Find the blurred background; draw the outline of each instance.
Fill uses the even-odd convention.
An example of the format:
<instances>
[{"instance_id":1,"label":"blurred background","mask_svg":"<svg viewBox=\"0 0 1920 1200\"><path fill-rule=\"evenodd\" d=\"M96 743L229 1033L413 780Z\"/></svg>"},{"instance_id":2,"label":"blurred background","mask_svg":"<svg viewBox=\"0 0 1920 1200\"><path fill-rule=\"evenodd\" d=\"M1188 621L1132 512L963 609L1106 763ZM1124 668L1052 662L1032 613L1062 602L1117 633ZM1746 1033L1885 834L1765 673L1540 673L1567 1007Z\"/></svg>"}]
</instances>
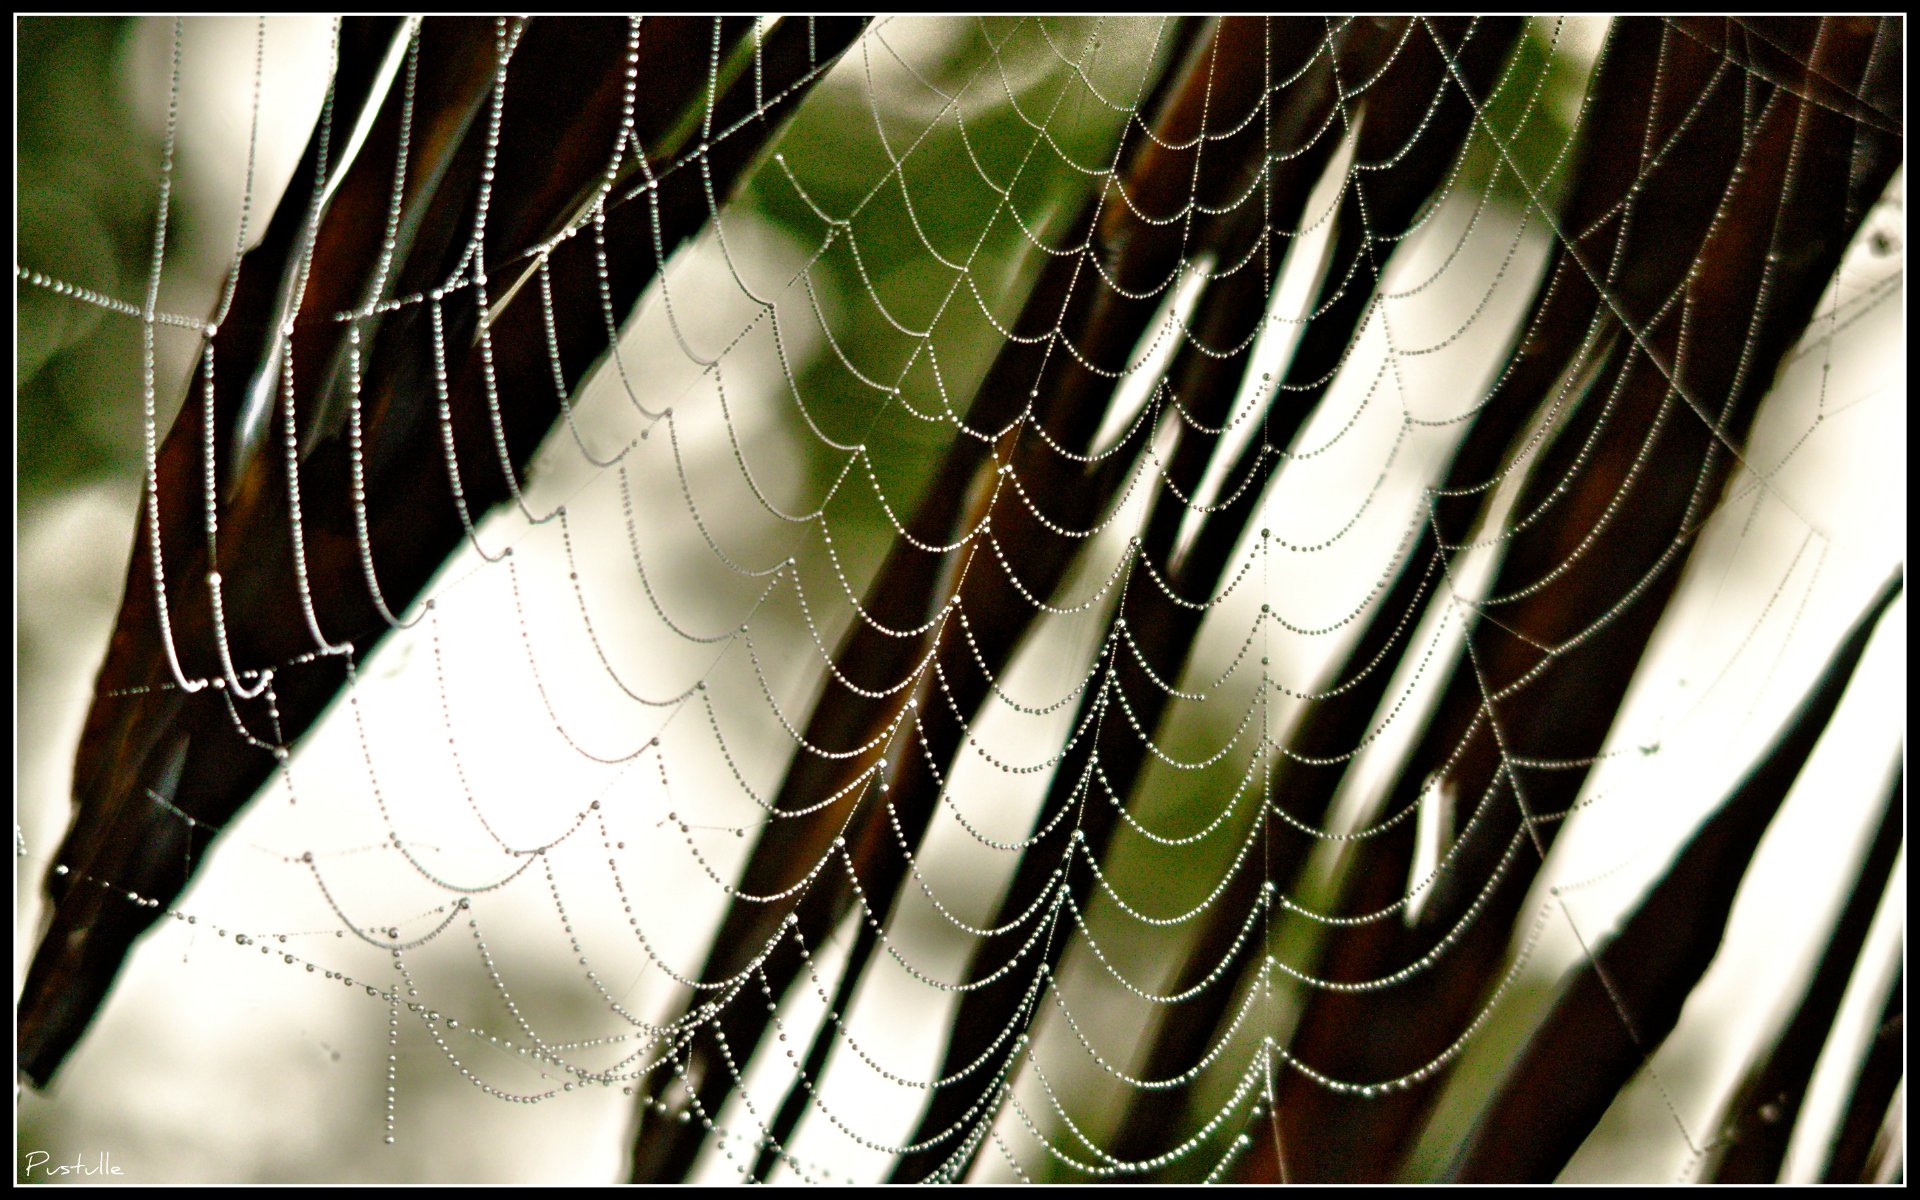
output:
<instances>
[{"instance_id":1,"label":"blurred background","mask_svg":"<svg viewBox=\"0 0 1920 1200\"><path fill-rule=\"evenodd\" d=\"M465 549L433 582L434 616L385 640L353 687L224 838L178 909L148 937L55 1088L18 1094L16 1146L66 1162L110 1154L123 1182L595 1182L623 1178L634 1102L624 1086L568 1080L526 1053L527 1029L614 1073L646 1044L623 1012L664 1019L677 987L653 957L692 973L771 792L854 606L1035 276L1112 149L1164 46L1154 20L881 21L820 87L719 224L679 254L528 473L527 508L567 514L543 525L503 510L480 527L489 557ZM1454 1086L1483 1089L1582 946L1604 931L1770 736L1868 593L1905 557L1903 174L1865 227L1804 346L1789 359L1586 792L1535 893L1542 933ZM163 151L175 122L158 308L195 317L212 311L244 229L258 235L321 110L333 27L327 18L27 19L17 21L18 267L139 305L152 278ZM1336 626L1397 545L1538 279L1552 232L1484 149L1388 275L1398 345L1427 345L1479 314L1444 352L1403 360L1396 396L1374 397L1385 341L1364 342L1266 497L1280 541L1329 553L1243 548L1256 580L1208 620L1190 678L1219 678L1258 627L1269 677L1306 691L1340 658L1340 634L1301 635L1258 620L1269 601L1299 630ZM67 819L72 753L121 591L141 491L143 354L138 320L17 277L17 978L39 925L39 882ZM1744 887L1731 937L1676 1031L1563 1179L1644 1183L1689 1178L1747 1057L1792 1000L1771 982L1805 969L1901 744L1906 693L1902 601ZM904 904L889 934L913 968L883 962L854 1014L863 1047L908 1079L928 1077L950 998L914 978L955 974L1012 868L979 841L1023 837L1045 777L1005 772L1056 753L1071 706L1041 715L1092 663L1102 614L1094 604L1049 620L1016 659L977 735L995 753L956 772L954 817L925 846L920 883L941 904ZM1254 759L1234 731L1257 691L1244 677L1211 705L1186 706L1165 747L1183 759L1225 751L1217 771L1155 775L1139 823L1175 835L1250 818L1220 800ZM823 1086L845 1128L810 1120L795 1151L820 1179L873 1178L912 1123L899 1089L859 1063L835 1062ZM1053 1102L1090 1128L1111 1127L1130 1093L1050 1014L1014 1095L1042 1133L1061 1134ZM1521 157L1554 182L1605 21L1535 22L1526 67L1550 82ZM1111 963L1071 954L1061 982L1110 1033L1132 1019L1105 969L1152 980L1167 952L1103 903L1087 916ZM1162 913L1199 904L1234 848L1224 837L1173 860L1144 846L1116 852L1111 876ZM395 1146L383 1146L389 1006L359 981L388 986L395 965L342 927L427 939L405 959L406 981L446 1027L403 1023ZM1090 598L1123 557L1139 496L1090 544L1055 604ZM1192 289L1173 288L1135 389L1122 388L1107 423L1118 436L1191 311ZM196 331L162 327L153 365L163 435L200 347ZM1052 1177L1034 1130L1014 1113L1000 1122L1012 1159L984 1155L976 1178ZM1361 763L1340 810L1357 823L1392 767L1391 741ZM1307 280L1280 287L1264 361L1283 363ZM749 1073L747 1096L776 1105L790 1067L767 1053ZM700 1177L739 1178L724 1135ZM1898 963L1902 922L1888 916L1875 953ZM502 844L550 846L541 867L523 870ZM1261 702L1266 732L1284 737L1293 709ZM480 884L469 932L449 889ZM1484 576L1485 563L1463 554L1454 586ZM393 832L413 847L413 867L384 846Z\"/></svg>"}]
</instances>

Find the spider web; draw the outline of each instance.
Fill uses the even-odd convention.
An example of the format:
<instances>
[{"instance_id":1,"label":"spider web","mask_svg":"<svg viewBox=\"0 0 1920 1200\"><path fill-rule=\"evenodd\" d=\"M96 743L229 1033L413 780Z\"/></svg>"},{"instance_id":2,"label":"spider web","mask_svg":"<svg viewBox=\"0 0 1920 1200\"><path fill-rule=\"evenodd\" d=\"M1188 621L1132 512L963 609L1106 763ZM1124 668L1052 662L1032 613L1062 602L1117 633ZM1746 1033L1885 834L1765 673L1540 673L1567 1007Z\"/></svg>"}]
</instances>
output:
<instances>
[{"instance_id":1,"label":"spider web","mask_svg":"<svg viewBox=\"0 0 1920 1200\"><path fill-rule=\"evenodd\" d=\"M1864 85L1902 46L1804 25L1694 21L927 19L877 20L837 55L812 21L601 22L581 94L614 96L591 148L592 187L547 200L523 146L556 104L534 70L552 23L474 22L457 60L433 22L400 24L376 50L366 108L331 87L301 115L274 117L268 22L206 54L191 22L161 26L158 208L145 267L119 283L73 273L23 233L21 299L122 340L144 489L127 612L153 607L148 661L104 674L89 727L173 702L215 714L133 799L176 895L68 861L55 820L21 814L19 866L159 919L96 1037L178 1041L186 1053L146 1081L239 1112L282 1087L351 1159L293 1169L333 1178L598 1177L748 1179L1261 1179L1443 1174L1559 977L1604 960L1597 950L1776 732L1901 549L1896 383L1901 184L1867 179L1903 126ZM1793 995L1753 997L1743 972L1806 973L1871 828L1904 711L1854 696L1768 837L1702 995L1601 1129L1653 1110L1661 1156L1596 1135L1565 1177L1696 1177L1712 1168L1736 1075L1780 1027ZM245 258L275 210L263 148L314 130L337 175L377 173L354 280L326 275L331 193L294 168L279 210L306 215L249 361L220 338L253 316ZM245 100L237 148L196 152L190 86L223 60ZM215 216L170 213L195 153L247 165ZM242 813L179 783L189 754L266 780ZM693 46L685 113L651 116L658 46ZM470 89L471 164L436 139L451 80ZM294 499L265 531L239 519L249 472ZM81 1050L69 1093L126 1084L123 1070ZM286 580L252 586L248 574L269 533L291 550ZM1903 682L1893 628L1866 660L1883 690ZM346 64L358 26L335 24L303 53ZM179 241L224 245L196 289ZM223 1041L260 1073L198 1083L221 1055ZM431 208L424 164L474 183ZM417 557L428 526L458 534L451 558ZM1830 244L1839 271L1810 277L1805 246ZM166 467L172 396L188 465ZM142 1116L151 1163L169 1122Z\"/></svg>"}]
</instances>

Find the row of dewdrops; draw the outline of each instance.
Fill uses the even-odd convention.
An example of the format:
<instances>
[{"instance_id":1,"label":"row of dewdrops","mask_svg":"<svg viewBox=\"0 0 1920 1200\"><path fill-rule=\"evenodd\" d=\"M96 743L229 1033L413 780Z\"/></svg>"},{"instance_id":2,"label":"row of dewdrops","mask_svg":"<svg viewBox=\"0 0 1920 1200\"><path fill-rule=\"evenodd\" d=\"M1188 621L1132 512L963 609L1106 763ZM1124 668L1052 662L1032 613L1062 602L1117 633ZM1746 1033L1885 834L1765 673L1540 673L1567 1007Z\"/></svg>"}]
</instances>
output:
<instances>
[{"instance_id":1,"label":"row of dewdrops","mask_svg":"<svg viewBox=\"0 0 1920 1200\"><path fill-rule=\"evenodd\" d=\"M648 1044L625 1060L631 1062L660 1040L657 1035L627 1033L557 1045L542 1044L513 1003L480 935L477 919L469 915L468 922L496 989L532 1044L514 1042L442 1014L419 1001L419 990L404 961L404 949L424 944L449 926L461 912L472 913L468 899L463 897L421 915L445 917L433 932L404 946L388 946L403 983L382 988L321 965L285 948L291 938L307 934L250 934L212 925L214 935L241 948L257 946L263 957L278 956L285 965L302 967L305 973L321 975L348 988L361 988L367 997L387 1003L389 1010L384 1144L395 1145L399 1027L401 1007L420 1018L425 1029L459 1074L486 1095L511 1103L536 1104L596 1083L608 1088L621 1079L639 1080L650 1068L619 1075L567 1064L557 1051L619 1045L647 1036ZM567 1081L541 1092L515 1093L492 1086L465 1066L442 1034L442 1030L469 1035L495 1049L566 1070L578 1076L580 1082ZM56 864L51 873L120 894L129 903L141 908L164 909L161 901L119 887L106 880L76 874L66 864ZM758 1151L764 1144L764 1137L759 1139L717 1128L711 1116L703 1113L698 1118L703 1127L713 1133L723 1154L732 1161L731 1142ZM695 1119L689 1111L670 1106L663 1095L642 1096L641 1101L649 1108L683 1122ZM804 1176L813 1176L817 1182L833 1182L826 1169L801 1161L783 1150L780 1158ZM1217 1177L1251 1141L1244 1133L1234 1139L1209 1178ZM390 926L354 930L355 935L379 946L378 938L398 939L401 930ZM165 908L162 914L188 926L200 926L199 918L180 909ZM16 856L27 857L28 850L23 830L16 823ZM1236 1105L1230 1103L1208 1126L1216 1127ZM1264 1115L1258 1103L1248 1115L1254 1121ZM622 1095L636 1096L634 1085L624 1084ZM344 940L349 930L335 929L332 936ZM1025 1175L1009 1154L1008 1161L1019 1174ZM1045 1146L1048 1140L1037 1130L1032 1130ZM1189 1142L1188 1149L1198 1149L1199 1139ZM847 1175L842 1181L855 1184L859 1180ZM1022 1120L1031 1128L1031 1122L1022 1111ZM866 1142L871 1148L884 1149L876 1143ZM1164 1161L1180 1155L1162 1155Z\"/></svg>"},{"instance_id":2,"label":"row of dewdrops","mask_svg":"<svg viewBox=\"0 0 1920 1200\"><path fill-rule=\"evenodd\" d=\"M303 967L305 972L340 982L345 987L363 989L368 998L386 1002L389 1008L385 1131L384 1144L395 1145L400 1006L419 1017L436 1044L462 1077L489 1096L513 1103L536 1104L596 1082L610 1088L619 1078L638 1079L647 1072L638 1069L625 1077L568 1065L554 1052L626 1043L643 1034L623 1034L552 1046L541 1044L506 994L504 983L481 942L493 983L534 1044L519 1044L446 1016L419 1002L419 990L405 964L402 947L391 947L395 969L401 973L402 985L380 988L340 971L326 968L287 949L290 934L251 934L213 926L215 935L240 947L257 946L264 957L278 956L285 965ZM568 1081L542 1092L514 1093L490 1085L464 1065L442 1035L441 1030L464 1033L496 1049L565 1069L579 1076L579 1083ZM130 903L142 908L163 909L161 902L96 878L77 876L63 863L54 866L53 875L73 878L122 895ZM445 915L437 933L471 905L464 897L422 915ZM399 936L398 927L371 927L353 932L368 939ZM163 914L189 926L199 926L199 917L170 907ZM723 1142L744 1140L741 1136L714 1129L712 1119L703 1116L700 1121ZM16 854L22 858L29 854L23 830L16 823ZM670 1108L662 1097L644 1096L646 1105L664 1113ZM476 919L468 918L477 942L480 936ZM622 1085L622 1095L635 1096L633 1085ZM692 1120L690 1113L678 1111L677 1120ZM333 935L344 940L348 930L335 929ZM818 1169L809 1172L827 1179ZM859 1182L848 1176L845 1183Z\"/></svg>"}]
</instances>

